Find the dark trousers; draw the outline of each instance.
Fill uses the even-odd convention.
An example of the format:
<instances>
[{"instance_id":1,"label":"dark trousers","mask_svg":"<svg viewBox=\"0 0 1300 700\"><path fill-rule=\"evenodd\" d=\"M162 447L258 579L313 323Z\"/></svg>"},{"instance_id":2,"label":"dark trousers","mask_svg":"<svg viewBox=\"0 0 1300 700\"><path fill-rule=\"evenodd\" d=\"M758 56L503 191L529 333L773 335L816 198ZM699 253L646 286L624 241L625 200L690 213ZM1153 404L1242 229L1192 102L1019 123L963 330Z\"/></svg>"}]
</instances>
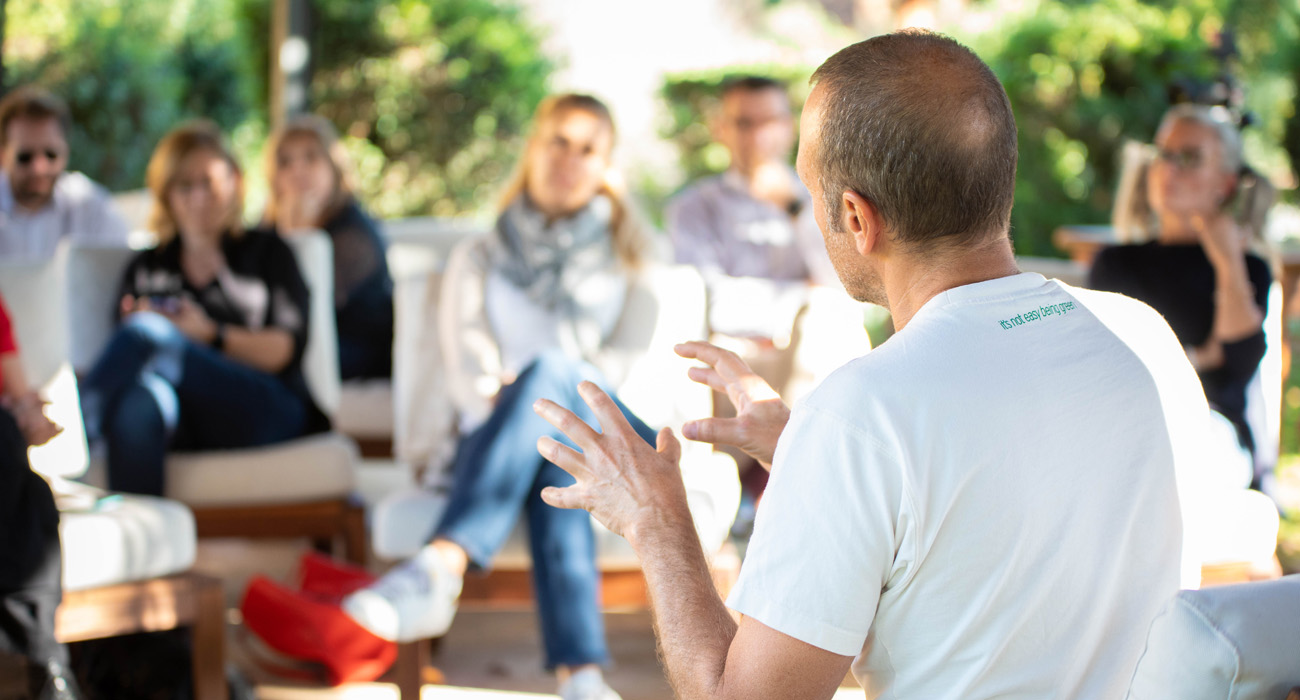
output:
<instances>
[{"instance_id":1,"label":"dark trousers","mask_svg":"<svg viewBox=\"0 0 1300 700\"><path fill-rule=\"evenodd\" d=\"M59 516L50 489L43 479L31 471L27 456L27 444L12 415L0 408L0 651L25 656L42 665L53 659L66 668L68 659L66 648L54 640L55 612L61 600L61 558L58 528Z\"/></svg>"},{"instance_id":2,"label":"dark trousers","mask_svg":"<svg viewBox=\"0 0 1300 700\"><path fill-rule=\"evenodd\" d=\"M193 450L256 447L290 440L304 434L308 421L308 409L286 384L272 375L241 364L212 349L191 343L167 318L148 312L134 314L124 321L82 385L82 405L90 438L103 437L107 445L109 488L115 491L152 495L163 495L165 455L170 449Z\"/></svg>"}]
</instances>

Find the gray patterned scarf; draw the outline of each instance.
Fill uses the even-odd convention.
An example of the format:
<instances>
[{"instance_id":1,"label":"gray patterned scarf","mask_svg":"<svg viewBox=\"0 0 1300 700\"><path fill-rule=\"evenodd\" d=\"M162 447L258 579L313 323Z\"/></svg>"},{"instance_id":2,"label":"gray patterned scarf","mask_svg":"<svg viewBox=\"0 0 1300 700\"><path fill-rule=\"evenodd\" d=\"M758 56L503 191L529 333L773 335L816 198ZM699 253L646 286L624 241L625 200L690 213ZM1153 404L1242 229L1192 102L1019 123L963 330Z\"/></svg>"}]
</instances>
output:
<instances>
[{"instance_id":1,"label":"gray patterned scarf","mask_svg":"<svg viewBox=\"0 0 1300 700\"><path fill-rule=\"evenodd\" d=\"M569 328L561 334L563 340L576 343L578 350L586 354L594 350L612 329L612 319L607 312L612 298L590 293L597 289L610 289L612 279L624 276L614 253L611 228L612 204L604 195L598 195L574 215L546 224L546 217L522 195L511 202L499 218L489 247L490 265L541 307L567 319Z\"/></svg>"}]
</instances>

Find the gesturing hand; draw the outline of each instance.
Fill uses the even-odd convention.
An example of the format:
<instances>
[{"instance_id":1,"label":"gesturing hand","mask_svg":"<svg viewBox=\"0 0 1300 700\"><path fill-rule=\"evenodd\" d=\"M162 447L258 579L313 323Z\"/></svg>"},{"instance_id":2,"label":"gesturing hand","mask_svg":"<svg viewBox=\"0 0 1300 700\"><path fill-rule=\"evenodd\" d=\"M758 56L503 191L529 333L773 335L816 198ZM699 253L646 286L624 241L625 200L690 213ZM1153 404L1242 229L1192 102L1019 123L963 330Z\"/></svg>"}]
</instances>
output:
<instances>
[{"instance_id":1,"label":"gesturing hand","mask_svg":"<svg viewBox=\"0 0 1300 700\"><path fill-rule=\"evenodd\" d=\"M775 391L736 354L706 342L697 341L676 345L675 352L684 358L701 360L707 366L690 368L688 376L694 381L711 387L716 391L725 393L737 410L735 418L706 418L687 422L681 430L687 439L713 444L729 445L739 448L765 465L771 465L777 442L789 418L789 411Z\"/></svg>"},{"instance_id":2,"label":"gesturing hand","mask_svg":"<svg viewBox=\"0 0 1300 700\"><path fill-rule=\"evenodd\" d=\"M667 427L658 433L657 448L652 448L635 432L612 399L592 382L583 382L578 387L579 393L598 419L602 431L597 432L569 410L545 399L535 402L534 410L573 441L581 449L581 453L547 436L540 437L537 444L539 454L575 477L577 483L566 488L547 487L540 493L544 501L552 506L587 510L609 529L634 543L637 529L648 522L653 522L674 509L686 509L686 495L679 468L680 445Z\"/></svg>"}]
</instances>

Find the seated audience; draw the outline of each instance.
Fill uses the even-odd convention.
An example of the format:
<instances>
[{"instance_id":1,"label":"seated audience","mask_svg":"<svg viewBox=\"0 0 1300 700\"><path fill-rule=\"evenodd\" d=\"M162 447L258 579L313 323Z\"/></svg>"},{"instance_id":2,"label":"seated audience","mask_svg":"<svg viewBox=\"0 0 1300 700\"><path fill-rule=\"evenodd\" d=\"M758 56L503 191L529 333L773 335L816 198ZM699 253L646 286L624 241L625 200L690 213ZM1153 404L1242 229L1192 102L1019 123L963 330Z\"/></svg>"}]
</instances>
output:
<instances>
[{"instance_id":1,"label":"seated audience","mask_svg":"<svg viewBox=\"0 0 1300 700\"><path fill-rule=\"evenodd\" d=\"M449 627L466 570L486 570L521 515L527 518L546 667L556 670L562 699L614 700L619 696L604 683L600 667L610 661L599 603L600 587L590 520L586 513L557 510L540 501L543 488L571 484L572 478L536 454L537 436L559 434L533 413L532 404L543 396L576 396L576 387L584 378L604 384L617 378L601 371L605 341L621 321L631 275L646 261L647 235L622 196L608 183L615 132L607 106L587 95L568 94L549 97L540 106L516 176L508 189L493 233L458 246L448 264L440 312L443 345L452 395L461 416L462 437L452 466L454 479L448 508L423 551L343 602L344 610L377 636L402 641L439 635ZM622 408L643 439L653 443L657 433Z\"/></svg>"},{"instance_id":2,"label":"seated audience","mask_svg":"<svg viewBox=\"0 0 1300 700\"><path fill-rule=\"evenodd\" d=\"M333 127L323 118L309 115L295 118L274 135L267 149L267 179L271 189L263 222L282 236L291 236L303 230L323 229L332 239L334 262L334 289L341 378L346 379L390 376L392 367L393 287L385 256L385 242L375 221L363 210L350 189L346 157Z\"/></svg>"},{"instance_id":3,"label":"seated audience","mask_svg":"<svg viewBox=\"0 0 1300 700\"><path fill-rule=\"evenodd\" d=\"M1245 488L1255 478L1253 452L1256 447L1246 421L1246 390L1266 351L1262 327L1272 278L1269 263L1251 248L1263 245L1262 225L1275 191L1244 164L1240 131L1224 109L1184 103L1168 110L1157 132L1155 158L1143 177L1132 179L1134 191L1120 193L1122 208L1117 218L1120 227L1149 241L1103 249L1092 266L1089 283L1095 289L1119 292L1150 304L1169 322L1199 376L1212 411L1216 450L1212 455L1223 483Z\"/></svg>"},{"instance_id":4,"label":"seated audience","mask_svg":"<svg viewBox=\"0 0 1300 700\"><path fill-rule=\"evenodd\" d=\"M58 529L59 515L50 489L45 480L31 470L27 455L28 447L46 443L62 430L45 417L42 398L28 385L7 310L0 298L0 677L11 667L6 657L17 657L27 676L24 683L28 694L21 697L73 700L80 696L68 668L67 648L57 642L54 635L55 613L61 601L61 552Z\"/></svg>"},{"instance_id":5,"label":"seated audience","mask_svg":"<svg viewBox=\"0 0 1300 700\"><path fill-rule=\"evenodd\" d=\"M55 96L39 88L28 86L11 91L0 103L0 259L28 261L46 259L53 255L59 241L67 237L75 241L125 247L129 226L112 208L108 192L81 173L65 171L69 156L68 137L70 118L66 105Z\"/></svg>"},{"instance_id":6,"label":"seated audience","mask_svg":"<svg viewBox=\"0 0 1300 700\"><path fill-rule=\"evenodd\" d=\"M82 399L89 438L101 436L106 443L109 487L119 491L156 495L164 491L164 461L167 451L254 447L289 440L327 427L327 421L311 399L300 367L309 325L308 291L289 245L270 232L243 229L243 182L239 167L214 126L203 121L178 127L163 138L147 166L147 181L154 199L151 226L159 241L157 248L140 253L128 266L120 286L119 327L83 384Z\"/></svg>"}]
</instances>

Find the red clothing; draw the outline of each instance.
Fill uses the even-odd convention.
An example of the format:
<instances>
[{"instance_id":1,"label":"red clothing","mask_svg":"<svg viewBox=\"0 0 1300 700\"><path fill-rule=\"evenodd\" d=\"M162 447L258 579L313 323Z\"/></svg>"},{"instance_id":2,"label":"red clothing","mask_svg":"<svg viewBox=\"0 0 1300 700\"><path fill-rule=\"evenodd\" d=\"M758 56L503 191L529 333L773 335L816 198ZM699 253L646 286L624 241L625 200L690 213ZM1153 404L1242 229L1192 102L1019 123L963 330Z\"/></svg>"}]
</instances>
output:
<instances>
[{"instance_id":1,"label":"red clothing","mask_svg":"<svg viewBox=\"0 0 1300 700\"><path fill-rule=\"evenodd\" d=\"M0 297L0 355L8 354L17 352L18 348L13 334L12 325L2 297ZM0 390L3 390L4 384L3 370L0 367Z\"/></svg>"}]
</instances>

